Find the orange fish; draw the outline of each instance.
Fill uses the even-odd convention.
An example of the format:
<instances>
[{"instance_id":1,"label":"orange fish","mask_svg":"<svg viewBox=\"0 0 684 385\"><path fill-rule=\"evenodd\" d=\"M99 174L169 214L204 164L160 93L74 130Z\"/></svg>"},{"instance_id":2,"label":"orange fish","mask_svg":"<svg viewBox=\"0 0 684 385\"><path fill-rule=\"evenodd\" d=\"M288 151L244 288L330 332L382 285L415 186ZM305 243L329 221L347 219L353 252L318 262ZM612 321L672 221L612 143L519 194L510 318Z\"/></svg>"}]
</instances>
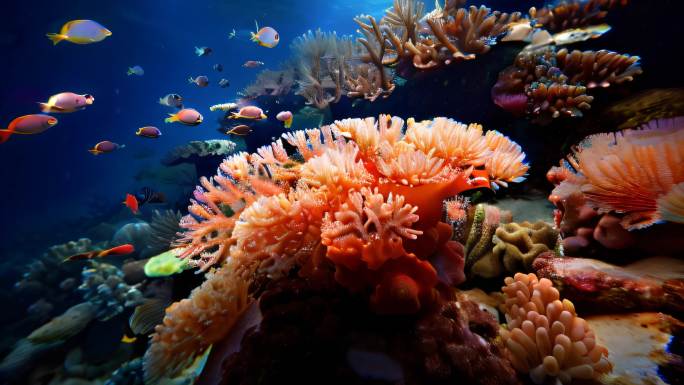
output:
<instances>
[{"instance_id":1,"label":"orange fish","mask_svg":"<svg viewBox=\"0 0 684 385\"><path fill-rule=\"evenodd\" d=\"M137 198L133 195L131 194L127 194L125 199L122 203L128 207L134 215L138 213L139 205Z\"/></svg>"},{"instance_id":2,"label":"orange fish","mask_svg":"<svg viewBox=\"0 0 684 385\"><path fill-rule=\"evenodd\" d=\"M125 255L133 253L135 250L134 246L130 244L124 244L104 250L95 250L84 253L76 254L68 257L63 261L88 260L86 259L100 258L105 257L111 255Z\"/></svg>"}]
</instances>

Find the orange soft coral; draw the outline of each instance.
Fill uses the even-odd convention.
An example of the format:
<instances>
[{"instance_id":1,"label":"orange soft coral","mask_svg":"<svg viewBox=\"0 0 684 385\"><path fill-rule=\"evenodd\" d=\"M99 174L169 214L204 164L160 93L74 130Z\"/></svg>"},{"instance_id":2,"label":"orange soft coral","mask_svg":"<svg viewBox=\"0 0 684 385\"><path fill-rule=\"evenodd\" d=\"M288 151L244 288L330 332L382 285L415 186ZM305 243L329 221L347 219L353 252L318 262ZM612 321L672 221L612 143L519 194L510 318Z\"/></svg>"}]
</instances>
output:
<instances>
[{"instance_id":1,"label":"orange soft coral","mask_svg":"<svg viewBox=\"0 0 684 385\"><path fill-rule=\"evenodd\" d=\"M588 204L602 213L614 212L624 214L621 225L628 230L644 227L660 221L666 220L683 223L684 213L682 188L677 186L684 181L684 118L655 121L639 130L627 130L617 134L599 134L590 136L574 151L567 161L578 174L568 177L569 168L561 172L566 177L552 193L552 197L563 197L574 191L580 191L584 196ZM560 172L554 171L554 176Z\"/></svg>"},{"instance_id":2,"label":"orange soft coral","mask_svg":"<svg viewBox=\"0 0 684 385\"><path fill-rule=\"evenodd\" d=\"M449 268L449 282L456 284L462 281L459 275L462 253L455 243L451 243L451 225L442 222L444 200L455 196L466 189L489 185L489 177L494 183L518 181L520 170L526 170L519 147L497 133L484 136L480 125L468 126L443 118L417 123L410 120L408 132L403 136L403 119L383 115L378 119L348 119L323 128L287 133L283 138L299 152L294 156L288 155L281 140L260 148L254 154L240 153L225 160L214 179L202 179L189 208L190 214L181 221L183 231L177 243L185 248L183 257L205 270L213 266L223 266L185 301L170 307L163 325L156 331L146 358L146 371L151 379L174 374L194 356L225 335L246 302L247 289L256 277L285 277L294 267L309 278L326 272L326 262L334 268L337 282L350 289L369 294L371 306L380 313L416 313L436 296L437 273L428 258L434 257ZM508 155L509 165L491 165L488 159L500 152Z\"/></svg>"}]
</instances>

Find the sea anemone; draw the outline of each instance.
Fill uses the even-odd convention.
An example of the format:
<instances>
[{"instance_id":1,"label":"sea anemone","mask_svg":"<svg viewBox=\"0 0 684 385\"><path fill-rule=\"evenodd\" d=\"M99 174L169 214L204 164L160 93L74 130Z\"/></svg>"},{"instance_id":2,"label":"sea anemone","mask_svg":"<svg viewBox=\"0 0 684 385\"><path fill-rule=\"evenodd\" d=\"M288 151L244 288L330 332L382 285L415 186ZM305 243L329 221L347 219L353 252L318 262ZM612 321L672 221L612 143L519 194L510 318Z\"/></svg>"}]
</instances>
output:
<instances>
[{"instance_id":1,"label":"sea anemone","mask_svg":"<svg viewBox=\"0 0 684 385\"><path fill-rule=\"evenodd\" d=\"M573 303L567 300L561 301L558 290L554 288L551 281L543 278L539 281L534 273L526 274L518 273L512 278L508 276L502 289L506 298L504 308L508 327L502 333L509 358L515 369L523 373L528 373L533 383L542 384L549 378L555 378L557 384L569 384L574 379L594 379L603 373L609 372L612 367L607 358L608 350L596 342L596 336L585 320L577 316Z\"/></svg>"},{"instance_id":2,"label":"sea anemone","mask_svg":"<svg viewBox=\"0 0 684 385\"><path fill-rule=\"evenodd\" d=\"M621 223L624 228L630 230L645 227L661 221L684 223L684 189L681 185L684 181L684 118L656 120L636 130L627 130L614 134L598 134L587 137L568 158L568 163L560 174L565 178L552 193L552 196L563 197L574 191L580 191L586 200L587 204L602 213L614 212L623 215Z\"/></svg>"},{"instance_id":3,"label":"sea anemone","mask_svg":"<svg viewBox=\"0 0 684 385\"><path fill-rule=\"evenodd\" d=\"M466 125L443 118L417 123L410 120L406 135L402 135L403 119L382 115L377 121L373 118L338 121L332 125L317 129L287 133L284 138L298 153L289 156L281 140L260 148L255 154L239 153L225 159L213 179L202 178L189 207L189 214L181 220L182 235L176 243L185 249L180 257L190 259L190 264L206 270L213 266L219 268L191 297L169 308L163 324L157 328L146 358L146 376L153 379L176 374L193 357L226 335L244 307L256 294L247 289L257 278L278 279L294 271L309 278L319 266L333 272L338 284L352 291L368 295L370 305L377 313L416 313L437 298L437 273L429 258L448 262L453 283L463 282L457 271L460 255L452 238L452 227L442 221L444 200L473 187L489 187L489 174L493 181L513 182L519 180L517 173L500 172L498 167L487 169L488 158L499 152L512 154L509 158L515 169L526 170L519 147L496 132L485 137L479 125ZM437 150L427 149L432 143L440 143Z\"/></svg>"}]
</instances>

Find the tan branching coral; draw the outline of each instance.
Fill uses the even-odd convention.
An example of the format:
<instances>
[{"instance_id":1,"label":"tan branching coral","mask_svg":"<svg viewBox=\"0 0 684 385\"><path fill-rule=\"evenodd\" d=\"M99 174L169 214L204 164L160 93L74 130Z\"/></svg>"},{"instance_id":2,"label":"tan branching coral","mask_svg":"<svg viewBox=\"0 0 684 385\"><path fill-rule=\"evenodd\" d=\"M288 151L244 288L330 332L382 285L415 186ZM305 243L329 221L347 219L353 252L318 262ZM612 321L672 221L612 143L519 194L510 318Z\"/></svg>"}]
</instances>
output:
<instances>
[{"instance_id":1,"label":"tan branching coral","mask_svg":"<svg viewBox=\"0 0 684 385\"><path fill-rule=\"evenodd\" d=\"M315 32L309 31L295 40L291 47L297 61L296 65L298 89L296 93L302 96L307 100L307 104L310 104L320 109L327 107L329 103L338 102L343 93L343 88L346 77L346 61L350 59L352 54L352 41L347 37L338 37L335 32L327 33L317 29Z\"/></svg>"},{"instance_id":2,"label":"tan branching coral","mask_svg":"<svg viewBox=\"0 0 684 385\"><path fill-rule=\"evenodd\" d=\"M556 51L553 46L534 50L523 50L516 58L513 65L502 71L497 82L492 90L492 100L503 109L519 115L527 114L540 122L547 122L552 119L564 116L582 116L582 111L590 109L593 97L586 94L589 89L597 87L607 87L613 84L622 84L633 80L634 76L642 73L639 63L639 57L619 54L604 50L596 51L570 51L563 49Z\"/></svg>"},{"instance_id":3,"label":"tan branching coral","mask_svg":"<svg viewBox=\"0 0 684 385\"><path fill-rule=\"evenodd\" d=\"M559 384L569 384L575 379L585 380L596 379L599 375L609 372L612 367L607 358L608 350L597 343L596 336L585 320L577 316L574 306L568 299L561 301L558 290L554 288L550 280L543 278L539 281L535 275L518 273L513 277L505 278L505 285L502 289L505 296L504 309L508 326L501 332L508 355L515 369L522 373L527 373L534 384L544 384L549 378Z\"/></svg>"},{"instance_id":4,"label":"tan branching coral","mask_svg":"<svg viewBox=\"0 0 684 385\"><path fill-rule=\"evenodd\" d=\"M493 238L494 247L492 251L496 260L501 262L506 271L513 273L521 271L529 271L532 267L532 262L542 253L548 251L560 252L560 239L558 230L554 229L552 225L542 221L532 223L526 221L519 223L513 223L503 224L498 227Z\"/></svg>"},{"instance_id":5,"label":"tan branching coral","mask_svg":"<svg viewBox=\"0 0 684 385\"><path fill-rule=\"evenodd\" d=\"M625 6L630 0L561 0L555 2L540 9L532 7L529 12L530 16L538 26L542 26L546 29L552 32L558 32L573 28L578 28L601 23L609 11L617 6Z\"/></svg>"},{"instance_id":6,"label":"tan branching coral","mask_svg":"<svg viewBox=\"0 0 684 385\"><path fill-rule=\"evenodd\" d=\"M443 136L445 155L423 150L410 139L429 137L434 125L428 121L411 129L411 137L402 134L404 120L383 115L378 118L344 120L323 128L286 133L283 138L298 152L289 155L280 139L252 154L240 153L225 159L214 178L202 178L189 208L190 214L181 221L183 232L176 244L185 248L182 257L205 270L213 266L219 269L187 299L168 309L163 325L158 326L146 356L146 376L152 380L175 374L200 353L226 335L250 299L247 287L258 279L280 278L293 271L310 278L321 272L334 270L336 282L346 288L366 294L373 309L381 313L415 313L437 300L437 273L428 258L450 261L456 277L459 244L451 240L452 227L443 222L443 201L473 187L489 187L485 159L497 150L509 151L516 146L500 138L486 140L479 125L464 141L458 136ZM479 157L462 156L456 147L477 141ZM456 126L456 122L440 119L442 127Z\"/></svg>"},{"instance_id":7,"label":"tan branching coral","mask_svg":"<svg viewBox=\"0 0 684 385\"><path fill-rule=\"evenodd\" d=\"M638 130L626 130L616 134L597 134L589 137L575 149L568 159L564 172L573 175L560 183L552 193L553 196L563 197L568 196L574 191L579 191L590 206L602 213L614 212L623 215L621 222L622 226L629 230L648 226L657 222L667 220L681 223L684 218L684 207L682 203L684 190L681 186L684 179L684 118L675 118L654 121Z\"/></svg>"}]
</instances>

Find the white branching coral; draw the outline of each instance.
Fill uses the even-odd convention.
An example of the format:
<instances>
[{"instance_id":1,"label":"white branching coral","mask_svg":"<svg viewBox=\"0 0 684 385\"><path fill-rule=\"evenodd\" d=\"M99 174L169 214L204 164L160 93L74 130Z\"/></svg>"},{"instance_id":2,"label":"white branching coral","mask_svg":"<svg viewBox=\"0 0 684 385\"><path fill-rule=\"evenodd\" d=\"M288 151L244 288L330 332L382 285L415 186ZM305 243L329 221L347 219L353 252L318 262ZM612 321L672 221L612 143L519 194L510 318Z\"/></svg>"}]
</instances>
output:
<instances>
[{"instance_id":1,"label":"white branching coral","mask_svg":"<svg viewBox=\"0 0 684 385\"><path fill-rule=\"evenodd\" d=\"M588 380L597 378L600 374L609 372L612 366L607 359L608 350L597 343L595 335L585 320L577 316L573 303L567 300L561 301L558 290L554 288L550 280L543 278L539 281L534 273L527 274L517 273L513 278L507 277L502 290L505 296L504 308L508 327L501 332L510 359L515 369L523 373L528 373L534 384L543 384L551 378L557 384L569 384L574 379Z\"/></svg>"}]
</instances>

